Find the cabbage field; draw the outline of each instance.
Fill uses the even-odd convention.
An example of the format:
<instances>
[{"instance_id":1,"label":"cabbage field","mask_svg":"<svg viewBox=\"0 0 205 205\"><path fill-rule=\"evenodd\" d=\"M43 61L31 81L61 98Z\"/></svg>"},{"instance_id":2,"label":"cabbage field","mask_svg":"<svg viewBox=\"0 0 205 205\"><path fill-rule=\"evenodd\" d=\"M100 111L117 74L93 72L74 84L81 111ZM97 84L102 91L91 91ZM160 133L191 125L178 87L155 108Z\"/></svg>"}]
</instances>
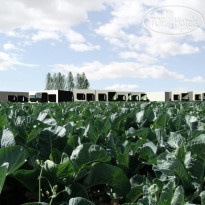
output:
<instances>
[{"instance_id":1,"label":"cabbage field","mask_svg":"<svg viewBox=\"0 0 205 205\"><path fill-rule=\"evenodd\" d=\"M20 204L35 205L106 205L110 204L115 205L183 205L200 204L205 205L205 102L176 103L170 102L161 103L153 102L136 103L126 102L92 102L81 103L73 102L58 104L53 103L45 104L22 104L0 103L0 204L7 205L16 205Z\"/></svg>"}]
</instances>

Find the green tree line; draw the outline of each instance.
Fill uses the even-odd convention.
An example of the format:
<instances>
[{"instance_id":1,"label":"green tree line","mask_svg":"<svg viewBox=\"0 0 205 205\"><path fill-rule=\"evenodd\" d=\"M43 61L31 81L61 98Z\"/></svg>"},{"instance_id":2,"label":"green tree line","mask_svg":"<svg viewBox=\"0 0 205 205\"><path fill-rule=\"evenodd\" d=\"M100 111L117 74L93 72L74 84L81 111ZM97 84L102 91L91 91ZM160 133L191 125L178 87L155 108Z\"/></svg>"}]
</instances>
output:
<instances>
[{"instance_id":1,"label":"green tree line","mask_svg":"<svg viewBox=\"0 0 205 205\"><path fill-rule=\"evenodd\" d=\"M71 91L74 89L88 89L90 85L88 80L84 72L81 74L77 73L76 77L73 76L72 72L69 72L67 76L64 75L59 72L60 73L54 73L52 76L49 72L47 75L46 80L46 84L45 89L48 90L64 90Z\"/></svg>"}]
</instances>

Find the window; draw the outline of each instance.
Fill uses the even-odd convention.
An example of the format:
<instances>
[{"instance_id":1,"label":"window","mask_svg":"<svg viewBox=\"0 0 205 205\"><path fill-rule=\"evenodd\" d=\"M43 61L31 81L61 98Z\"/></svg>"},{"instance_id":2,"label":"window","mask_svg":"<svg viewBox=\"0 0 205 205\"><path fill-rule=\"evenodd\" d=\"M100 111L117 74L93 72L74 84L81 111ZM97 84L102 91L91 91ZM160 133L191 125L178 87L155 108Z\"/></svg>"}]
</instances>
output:
<instances>
[{"instance_id":1,"label":"window","mask_svg":"<svg viewBox=\"0 0 205 205\"><path fill-rule=\"evenodd\" d=\"M98 94L98 100L101 101L106 101L107 97L106 94Z\"/></svg>"},{"instance_id":2,"label":"window","mask_svg":"<svg viewBox=\"0 0 205 205\"><path fill-rule=\"evenodd\" d=\"M174 101L179 100L179 95L174 95Z\"/></svg>"},{"instance_id":3,"label":"window","mask_svg":"<svg viewBox=\"0 0 205 205\"><path fill-rule=\"evenodd\" d=\"M137 95L133 95L132 97L132 101L139 101L139 96Z\"/></svg>"},{"instance_id":4,"label":"window","mask_svg":"<svg viewBox=\"0 0 205 205\"><path fill-rule=\"evenodd\" d=\"M126 96L124 95L118 95L118 101L126 101Z\"/></svg>"},{"instance_id":5,"label":"window","mask_svg":"<svg viewBox=\"0 0 205 205\"><path fill-rule=\"evenodd\" d=\"M29 98L31 102L36 102L36 96L34 95L29 95Z\"/></svg>"},{"instance_id":6,"label":"window","mask_svg":"<svg viewBox=\"0 0 205 205\"><path fill-rule=\"evenodd\" d=\"M87 101L94 101L95 99L95 95L93 94L88 93L87 96Z\"/></svg>"},{"instance_id":7,"label":"window","mask_svg":"<svg viewBox=\"0 0 205 205\"><path fill-rule=\"evenodd\" d=\"M85 94L81 93L77 93L77 100L85 100Z\"/></svg>"},{"instance_id":8,"label":"window","mask_svg":"<svg viewBox=\"0 0 205 205\"><path fill-rule=\"evenodd\" d=\"M54 94L50 94L49 97L49 102L56 102L56 95Z\"/></svg>"},{"instance_id":9,"label":"window","mask_svg":"<svg viewBox=\"0 0 205 205\"><path fill-rule=\"evenodd\" d=\"M28 102L28 98L24 96L18 96L17 99L18 97L18 102Z\"/></svg>"},{"instance_id":10,"label":"window","mask_svg":"<svg viewBox=\"0 0 205 205\"><path fill-rule=\"evenodd\" d=\"M188 93L182 93L182 101L188 101L189 100L189 96Z\"/></svg>"},{"instance_id":11,"label":"window","mask_svg":"<svg viewBox=\"0 0 205 205\"><path fill-rule=\"evenodd\" d=\"M17 97L13 95L8 95L8 101L11 102L17 102Z\"/></svg>"},{"instance_id":12,"label":"window","mask_svg":"<svg viewBox=\"0 0 205 205\"><path fill-rule=\"evenodd\" d=\"M200 94L196 94L195 96L195 100L199 100L200 102L201 98L201 95Z\"/></svg>"},{"instance_id":13,"label":"window","mask_svg":"<svg viewBox=\"0 0 205 205\"><path fill-rule=\"evenodd\" d=\"M146 101L147 99L147 95L145 94L141 94L141 99L142 101Z\"/></svg>"}]
</instances>

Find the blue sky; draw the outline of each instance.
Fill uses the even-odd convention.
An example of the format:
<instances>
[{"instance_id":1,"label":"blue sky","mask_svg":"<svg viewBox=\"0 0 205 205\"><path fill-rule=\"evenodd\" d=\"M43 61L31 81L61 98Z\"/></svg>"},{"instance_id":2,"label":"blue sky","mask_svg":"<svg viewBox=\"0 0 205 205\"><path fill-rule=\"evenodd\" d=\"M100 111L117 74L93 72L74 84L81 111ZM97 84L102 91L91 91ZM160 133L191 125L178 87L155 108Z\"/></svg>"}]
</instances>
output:
<instances>
[{"instance_id":1,"label":"blue sky","mask_svg":"<svg viewBox=\"0 0 205 205\"><path fill-rule=\"evenodd\" d=\"M92 89L111 89L129 91L176 91L205 90L205 70L204 66L205 52L205 31L204 27L205 5L203 0L88 0L37 0L33 1L23 0L0 0L0 91L28 91L44 89L46 74L60 72L66 75L70 70L74 74L85 72ZM156 19L168 23L172 22L172 27L160 26ZM197 23L187 27L184 22L194 18ZM181 21L181 27L173 27L173 22L177 19Z\"/></svg>"}]
</instances>

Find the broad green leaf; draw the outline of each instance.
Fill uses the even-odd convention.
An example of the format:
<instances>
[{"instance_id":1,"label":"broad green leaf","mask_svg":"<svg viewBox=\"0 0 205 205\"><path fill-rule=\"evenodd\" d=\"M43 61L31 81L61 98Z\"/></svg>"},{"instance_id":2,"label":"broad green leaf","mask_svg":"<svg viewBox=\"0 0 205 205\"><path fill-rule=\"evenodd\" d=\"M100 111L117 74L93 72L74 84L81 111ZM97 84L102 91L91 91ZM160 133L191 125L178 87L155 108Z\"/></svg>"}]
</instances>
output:
<instances>
[{"instance_id":1,"label":"broad green leaf","mask_svg":"<svg viewBox=\"0 0 205 205\"><path fill-rule=\"evenodd\" d=\"M149 189L150 196L152 201L156 203L158 201L159 197L160 190L158 185L157 184L153 184L149 187L148 191Z\"/></svg>"},{"instance_id":2,"label":"broad green leaf","mask_svg":"<svg viewBox=\"0 0 205 205\"><path fill-rule=\"evenodd\" d=\"M201 201L201 205L205 205L205 191L203 191L200 193Z\"/></svg>"},{"instance_id":3,"label":"broad green leaf","mask_svg":"<svg viewBox=\"0 0 205 205\"><path fill-rule=\"evenodd\" d=\"M70 198L81 197L87 199L88 199L88 195L86 191L85 187L84 187L80 184L75 182L73 183L68 187L65 188L65 189L69 195Z\"/></svg>"},{"instance_id":4,"label":"broad green leaf","mask_svg":"<svg viewBox=\"0 0 205 205\"><path fill-rule=\"evenodd\" d=\"M54 127L46 128L40 133L39 139L39 143L40 155L41 159L45 160L49 158L49 156L55 148L61 150L65 147L67 139L66 136L66 130L64 127L58 126L52 126Z\"/></svg>"},{"instance_id":5,"label":"broad green leaf","mask_svg":"<svg viewBox=\"0 0 205 205\"><path fill-rule=\"evenodd\" d=\"M197 154L199 157L204 158L205 158L205 148L204 150L205 144L205 134L202 134L200 135L189 143L188 149L193 153Z\"/></svg>"},{"instance_id":6,"label":"broad green leaf","mask_svg":"<svg viewBox=\"0 0 205 205\"><path fill-rule=\"evenodd\" d=\"M185 137L181 137L183 136L177 133L171 132L170 133L170 137L168 138L168 142L167 142L170 147L171 145L171 147L176 149L180 147L180 146L186 142L184 138Z\"/></svg>"},{"instance_id":7,"label":"broad green leaf","mask_svg":"<svg viewBox=\"0 0 205 205\"><path fill-rule=\"evenodd\" d=\"M7 171L7 175L13 173L15 171L25 163L26 159L26 154L24 150L21 146L15 145L17 146L11 146L0 149L0 166L1 166L5 163L9 163L9 165Z\"/></svg>"},{"instance_id":8,"label":"broad green leaf","mask_svg":"<svg viewBox=\"0 0 205 205\"><path fill-rule=\"evenodd\" d=\"M154 120L153 129L163 128L166 127L167 120L168 118L167 114L162 112L163 113L159 113L161 114Z\"/></svg>"},{"instance_id":9,"label":"broad green leaf","mask_svg":"<svg viewBox=\"0 0 205 205\"><path fill-rule=\"evenodd\" d=\"M48 115L48 113L47 113L43 111L44 112L39 113L39 115L37 119L39 121L43 122L44 124L53 125L51 126L57 125L57 124L56 120Z\"/></svg>"},{"instance_id":10,"label":"broad green leaf","mask_svg":"<svg viewBox=\"0 0 205 205\"><path fill-rule=\"evenodd\" d=\"M173 195L173 187L174 185L172 181L169 182L165 185L163 187L159 200L157 203L157 205L166 205L171 204L171 202Z\"/></svg>"},{"instance_id":11,"label":"broad green leaf","mask_svg":"<svg viewBox=\"0 0 205 205\"><path fill-rule=\"evenodd\" d=\"M175 191L171 202L171 205L184 205L185 204L184 197L184 190L182 186L178 186Z\"/></svg>"},{"instance_id":12,"label":"broad green leaf","mask_svg":"<svg viewBox=\"0 0 205 205\"><path fill-rule=\"evenodd\" d=\"M161 171L164 175L168 177L173 176L177 176L181 181L186 188L188 188L190 185L190 178L185 167L183 163L176 158L173 154L166 151L166 152L158 156L157 163L157 165L154 165L154 169L158 171Z\"/></svg>"},{"instance_id":13,"label":"broad green leaf","mask_svg":"<svg viewBox=\"0 0 205 205\"><path fill-rule=\"evenodd\" d=\"M104 149L98 145L91 144L87 143L89 144L84 144L80 145L73 151L71 156L70 158L76 170L79 170L85 166L94 162L106 162L110 161L111 158L110 157Z\"/></svg>"},{"instance_id":14,"label":"broad green leaf","mask_svg":"<svg viewBox=\"0 0 205 205\"><path fill-rule=\"evenodd\" d=\"M95 205L95 204L88 200L81 197L77 197L75 198L71 198L69 201L69 205Z\"/></svg>"},{"instance_id":15,"label":"broad green leaf","mask_svg":"<svg viewBox=\"0 0 205 205\"><path fill-rule=\"evenodd\" d=\"M73 167L70 161L68 161L62 164L56 164L49 160L48 160L44 163L42 175L48 179L50 180L48 181L55 183L58 179L62 179L67 177L71 177L74 172Z\"/></svg>"},{"instance_id":16,"label":"broad green leaf","mask_svg":"<svg viewBox=\"0 0 205 205\"><path fill-rule=\"evenodd\" d=\"M15 179L21 183L32 192L34 192L38 191L38 179L40 172L41 171L37 169L29 170L20 170L22 169L18 170L12 174L12 175Z\"/></svg>"},{"instance_id":17,"label":"broad green leaf","mask_svg":"<svg viewBox=\"0 0 205 205\"><path fill-rule=\"evenodd\" d=\"M1 140L1 148L2 148L10 146L15 145L15 141L13 133L8 129L4 129L3 132Z\"/></svg>"},{"instance_id":18,"label":"broad green leaf","mask_svg":"<svg viewBox=\"0 0 205 205\"><path fill-rule=\"evenodd\" d=\"M123 171L123 170L118 167L117 167L103 163L98 163L100 164L95 164L90 171L90 172L86 178L85 178L84 182L86 186L91 187L95 185L102 184L106 184L112 187L114 192L118 195L121 196L125 196L130 190L130 183L127 177Z\"/></svg>"},{"instance_id":19,"label":"broad green leaf","mask_svg":"<svg viewBox=\"0 0 205 205\"><path fill-rule=\"evenodd\" d=\"M142 127L148 127L149 125L149 124L153 123L154 118L154 114L153 110L149 109L144 109L146 110L143 110L137 113L135 119L136 122Z\"/></svg>"},{"instance_id":20,"label":"broad green leaf","mask_svg":"<svg viewBox=\"0 0 205 205\"><path fill-rule=\"evenodd\" d=\"M126 198L126 202L136 202L140 196L141 197L143 194L143 188L142 190L143 186L141 185L139 186L133 187L127 195Z\"/></svg>"},{"instance_id":21,"label":"broad green leaf","mask_svg":"<svg viewBox=\"0 0 205 205\"><path fill-rule=\"evenodd\" d=\"M2 190L3 188L3 187L6 177L7 170L9 165L8 163L4 163L4 164L0 166L0 195Z\"/></svg>"}]
</instances>

